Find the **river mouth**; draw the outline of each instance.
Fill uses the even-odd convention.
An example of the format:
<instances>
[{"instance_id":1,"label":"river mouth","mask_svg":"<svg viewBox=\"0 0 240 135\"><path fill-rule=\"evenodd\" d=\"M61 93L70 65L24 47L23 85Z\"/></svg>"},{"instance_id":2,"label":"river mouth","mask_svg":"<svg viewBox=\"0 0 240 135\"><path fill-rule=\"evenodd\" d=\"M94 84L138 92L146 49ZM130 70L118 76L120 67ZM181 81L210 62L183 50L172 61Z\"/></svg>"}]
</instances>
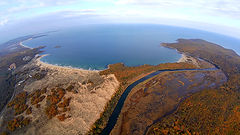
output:
<instances>
[{"instance_id":1,"label":"river mouth","mask_svg":"<svg viewBox=\"0 0 240 135\"><path fill-rule=\"evenodd\" d=\"M105 135L110 134L114 127L117 122L118 119L124 105L124 103L132 89L133 89L138 85L149 79L152 80L149 78L154 78L160 74L162 74L165 72L175 72L180 71L178 72L184 71L189 72L194 72L198 71L201 72L205 72L214 71L212 72L219 71L219 72L221 71L216 68L209 68L205 69L185 69L167 70L160 70L150 74L138 80L131 84L125 89L118 102L111 116L110 117L106 127L105 127L101 133L101 135ZM201 74L196 74L195 77L196 82L200 81L204 81L200 79L202 79L205 77L204 75L200 73ZM188 94L183 92L185 91L181 91L182 88L178 90L180 96L181 95L186 95ZM148 93L149 89L148 91L149 88L145 87L143 90L143 93ZM163 94L156 91L151 93L160 96ZM186 81L185 87L189 86L193 84L193 82L187 82L189 83L188 85ZM194 92L198 91L201 86L199 84L199 88L195 88L192 92ZM222 72L223 78L223 80L225 80L225 76ZM173 93L175 92L177 91L173 91ZM177 80L172 80L175 81ZM204 85L203 83L202 85ZM180 91L182 92L179 92Z\"/></svg>"}]
</instances>

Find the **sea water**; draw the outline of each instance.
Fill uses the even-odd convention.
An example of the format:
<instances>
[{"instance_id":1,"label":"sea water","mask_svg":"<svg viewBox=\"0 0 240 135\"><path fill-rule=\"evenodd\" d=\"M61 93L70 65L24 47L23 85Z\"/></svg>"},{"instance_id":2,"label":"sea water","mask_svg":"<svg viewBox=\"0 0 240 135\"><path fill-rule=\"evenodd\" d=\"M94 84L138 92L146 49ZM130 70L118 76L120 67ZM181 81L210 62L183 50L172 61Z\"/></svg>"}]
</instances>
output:
<instances>
[{"instance_id":1,"label":"sea water","mask_svg":"<svg viewBox=\"0 0 240 135\"><path fill-rule=\"evenodd\" d=\"M56 32L50 33L46 36L24 42L23 44L30 47L47 46L44 49L45 53L50 55L42 58L41 60L48 63L64 66L69 66L86 69L92 69L101 70L107 68L107 64L122 63L128 66L136 66L145 64L156 65L161 63L174 62L178 61L181 56L176 50L166 48L159 45L164 42L174 42L180 38L184 38L188 39L197 38L206 40L234 50L239 54L240 52L240 40L226 36L208 32L193 29L160 25L144 24L100 24L98 25L83 25L61 29Z\"/></svg>"}]
</instances>

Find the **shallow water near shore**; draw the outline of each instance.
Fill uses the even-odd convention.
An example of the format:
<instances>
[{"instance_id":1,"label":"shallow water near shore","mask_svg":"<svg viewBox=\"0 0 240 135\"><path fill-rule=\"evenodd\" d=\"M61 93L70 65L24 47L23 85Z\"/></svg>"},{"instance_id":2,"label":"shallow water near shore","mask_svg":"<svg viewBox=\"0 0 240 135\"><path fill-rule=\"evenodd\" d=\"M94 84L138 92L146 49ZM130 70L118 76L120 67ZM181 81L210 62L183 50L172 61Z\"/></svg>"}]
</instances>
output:
<instances>
[{"instance_id":1,"label":"shallow water near shore","mask_svg":"<svg viewBox=\"0 0 240 135\"><path fill-rule=\"evenodd\" d=\"M240 41L236 39L225 36L207 32L184 28L159 25L135 24L125 24L113 25L107 24L109 25L87 25L59 30L58 32L51 33L47 36L23 42L23 44L30 47L36 47L42 45L46 46L43 53L50 54L46 57L43 57L41 60L50 64L54 64L64 66L69 66L86 69L92 69L101 70L107 68L107 65L121 62L129 66L136 66L146 64L156 65L161 63L174 62L178 61L181 56L176 50L165 48L159 45L163 42L174 42L179 38L200 38L212 42L223 45L224 47L233 49L237 52L240 52Z\"/></svg>"}]
</instances>

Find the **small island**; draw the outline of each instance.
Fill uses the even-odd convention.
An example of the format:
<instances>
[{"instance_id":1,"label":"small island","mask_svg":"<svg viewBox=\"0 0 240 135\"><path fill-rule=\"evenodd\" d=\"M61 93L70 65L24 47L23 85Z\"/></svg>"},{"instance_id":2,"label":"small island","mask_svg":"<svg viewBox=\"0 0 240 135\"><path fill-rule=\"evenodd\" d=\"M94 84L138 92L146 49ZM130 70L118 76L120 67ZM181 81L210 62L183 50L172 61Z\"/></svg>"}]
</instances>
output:
<instances>
[{"instance_id":1,"label":"small island","mask_svg":"<svg viewBox=\"0 0 240 135\"><path fill-rule=\"evenodd\" d=\"M53 48L61 48L63 46L57 45Z\"/></svg>"}]
</instances>

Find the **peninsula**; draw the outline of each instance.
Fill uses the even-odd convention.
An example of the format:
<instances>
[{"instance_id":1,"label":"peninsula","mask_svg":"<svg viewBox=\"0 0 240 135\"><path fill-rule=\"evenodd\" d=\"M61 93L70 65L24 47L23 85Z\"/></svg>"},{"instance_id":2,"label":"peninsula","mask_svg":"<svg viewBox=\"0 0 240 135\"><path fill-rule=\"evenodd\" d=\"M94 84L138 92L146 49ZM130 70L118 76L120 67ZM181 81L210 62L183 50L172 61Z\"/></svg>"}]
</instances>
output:
<instances>
[{"instance_id":1,"label":"peninsula","mask_svg":"<svg viewBox=\"0 0 240 135\"><path fill-rule=\"evenodd\" d=\"M1 94L1 111L0 128L2 133L11 134L60 134L64 135L79 134L160 134L167 134L188 133L195 134L230 133L239 133L239 100L240 58L234 51L226 49L218 45L199 39L180 39L175 43L163 43L162 45L166 47L177 49L183 56L177 63L167 63L156 65L144 65L133 67L129 67L121 63L109 65L107 69L100 71L95 71L51 65L40 61L40 57L42 47L33 49L24 47L19 43L32 37L28 36L20 40L13 40L2 48L7 49L10 45L15 51L1 54L1 60L0 81L5 87L0 90L9 92Z\"/></svg>"}]
</instances>

